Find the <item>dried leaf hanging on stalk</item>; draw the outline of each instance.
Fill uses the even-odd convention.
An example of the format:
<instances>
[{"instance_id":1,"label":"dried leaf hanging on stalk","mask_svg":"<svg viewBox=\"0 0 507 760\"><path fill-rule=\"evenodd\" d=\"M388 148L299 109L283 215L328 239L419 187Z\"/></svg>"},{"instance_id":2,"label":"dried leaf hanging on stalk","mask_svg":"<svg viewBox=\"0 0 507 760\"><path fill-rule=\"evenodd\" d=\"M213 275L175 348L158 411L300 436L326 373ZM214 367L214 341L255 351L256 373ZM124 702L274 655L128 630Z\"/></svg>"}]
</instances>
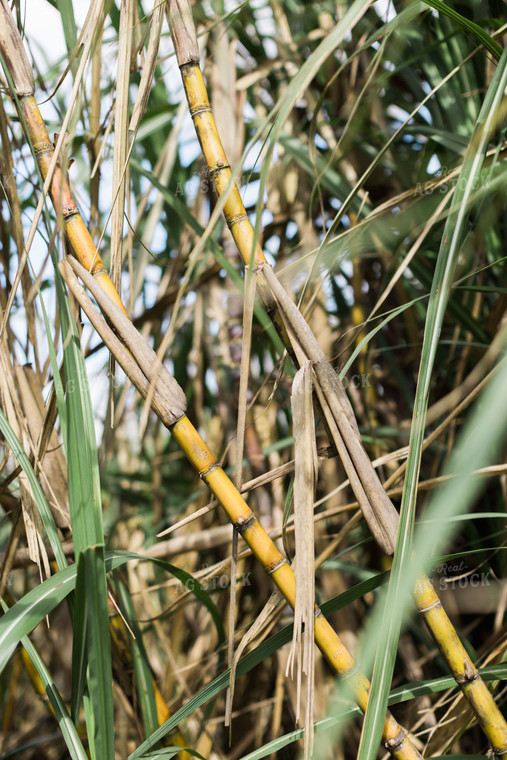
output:
<instances>
[{"instance_id":1,"label":"dried leaf hanging on stalk","mask_svg":"<svg viewBox=\"0 0 507 760\"><path fill-rule=\"evenodd\" d=\"M315 488L318 466L312 393L312 363L309 359L298 371L294 379L291 399L295 448L294 510L296 563L295 569L296 589L293 641L287 664L287 670L293 674L294 663L297 662L297 696L296 717L298 721L300 712L302 671L307 677L306 702L303 721L305 728L305 759L311 756L313 740L314 662L314 618L315 610L314 535L313 509Z\"/></svg>"}]
</instances>

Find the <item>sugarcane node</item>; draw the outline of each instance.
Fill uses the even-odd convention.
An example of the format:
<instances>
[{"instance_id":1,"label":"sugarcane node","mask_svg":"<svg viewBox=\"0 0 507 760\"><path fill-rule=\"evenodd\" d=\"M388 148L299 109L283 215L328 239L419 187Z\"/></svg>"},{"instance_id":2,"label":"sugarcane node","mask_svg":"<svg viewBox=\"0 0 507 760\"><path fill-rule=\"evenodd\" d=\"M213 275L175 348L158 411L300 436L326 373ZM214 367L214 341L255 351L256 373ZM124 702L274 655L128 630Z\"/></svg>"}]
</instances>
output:
<instances>
[{"instance_id":1,"label":"sugarcane node","mask_svg":"<svg viewBox=\"0 0 507 760\"><path fill-rule=\"evenodd\" d=\"M424 614L435 608L438 608L442 606L440 601L437 597L437 600L426 606L418 604L417 603L417 607L420 613Z\"/></svg>"},{"instance_id":2,"label":"sugarcane node","mask_svg":"<svg viewBox=\"0 0 507 760\"><path fill-rule=\"evenodd\" d=\"M214 471L221 468L219 463L215 461L209 466L205 469L201 471L199 471L199 477L205 482L209 475Z\"/></svg>"},{"instance_id":3,"label":"sugarcane node","mask_svg":"<svg viewBox=\"0 0 507 760\"><path fill-rule=\"evenodd\" d=\"M397 751L401 747L404 742L406 738L406 732L401 728L399 732L393 737L385 742L385 747L390 750Z\"/></svg>"},{"instance_id":4,"label":"sugarcane node","mask_svg":"<svg viewBox=\"0 0 507 760\"><path fill-rule=\"evenodd\" d=\"M62 214L65 220L79 212L74 201L67 181L59 164L57 164L52 178L50 192L56 211Z\"/></svg>"},{"instance_id":5,"label":"sugarcane node","mask_svg":"<svg viewBox=\"0 0 507 760\"><path fill-rule=\"evenodd\" d=\"M106 269L104 268L106 267L101 267L103 268L95 270L92 272L91 273L94 278L99 276L101 275L108 274Z\"/></svg>"},{"instance_id":6,"label":"sugarcane node","mask_svg":"<svg viewBox=\"0 0 507 760\"><path fill-rule=\"evenodd\" d=\"M263 273L263 270L266 266L272 269L272 267L270 263L266 260L267 261L261 261L257 263L254 264L254 268L253 269L254 273L259 274Z\"/></svg>"},{"instance_id":7,"label":"sugarcane node","mask_svg":"<svg viewBox=\"0 0 507 760\"><path fill-rule=\"evenodd\" d=\"M199 59L196 60L192 59L179 64L180 73L181 73L183 77L187 75L196 69L200 71L199 63Z\"/></svg>"},{"instance_id":8,"label":"sugarcane node","mask_svg":"<svg viewBox=\"0 0 507 760\"><path fill-rule=\"evenodd\" d=\"M314 618L317 619L317 618L322 616L322 614L323 614L321 609L316 603L314 606Z\"/></svg>"},{"instance_id":9,"label":"sugarcane node","mask_svg":"<svg viewBox=\"0 0 507 760\"><path fill-rule=\"evenodd\" d=\"M255 516L252 512L248 517L242 516L237 519L237 520L233 522L233 526L236 531L242 536L246 530L257 520Z\"/></svg>"},{"instance_id":10,"label":"sugarcane node","mask_svg":"<svg viewBox=\"0 0 507 760\"><path fill-rule=\"evenodd\" d=\"M197 105L189 109L190 114L192 118L202 113L209 112L213 111L210 104L205 104L203 105Z\"/></svg>"},{"instance_id":11,"label":"sugarcane node","mask_svg":"<svg viewBox=\"0 0 507 760\"><path fill-rule=\"evenodd\" d=\"M54 146L49 142L40 142L42 143L37 143L33 145L33 151L36 156L46 153L52 154L54 150Z\"/></svg>"},{"instance_id":12,"label":"sugarcane node","mask_svg":"<svg viewBox=\"0 0 507 760\"><path fill-rule=\"evenodd\" d=\"M230 165L224 161L219 160L214 164L208 165L208 170L211 177L226 169L231 169Z\"/></svg>"},{"instance_id":13,"label":"sugarcane node","mask_svg":"<svg viewBox=\"0 0 507 760\"><path fill-rule=\"evenodd\" d=\"M60 164L58 162L55 167L51 181L50 194L56 210L66 219L79 213L71 193L69 185ZM33 146L33 151L41 170L43 176L46 176L48 167L51 162L54 152L54 147L50 142L44 141L39 142L35 142Z\"/></svg>"},{"instance_id":14,"label":"sugarcane node","mask_svg":"<svg viewBox=\"0 0 507 760\"><path fill-rule=\"evenodd\" d=\"M340 680L343 681L347 680L361 674L360 673L358 664L354 663L352 667L345 671L339 673Z\"/></svg>"},{"instance_id":15,"label":"sugarcane node","mask_svg":"<svg viewBox=\"0 0 507 760\"><path fill-rule=\"evenodd\" d=\"M194 56L189 52L186 54L182 52L180 53L181 61L179 59L178 52L176 49L176 56L178 61L178 65L181 71L187 68L193 67L199 64L199 56Z\"/></svg>"},{"instance_id":16,"label":"sugarcane node","mask_svg":"<svg viewBox=\"0 0 507 760\"><path fill-rule=\"evenodd\" d=\"M280 560L278 560L270 565L265 566L265 570L267 574L272 574L281 568L283 565L288 564L286 559L282 557Z\"/></svg>"},{"instance_id":17,"label":"sugarcane node","mask_svg":"<svg viewBox=\"0 0 507 760\"><path fill-rule=\"evenodd\" d=\"M229 228L232 228L233 225L239 222L244 221L248 221L248 217L246 213L242 213L242 214L235 215L231 217L226 218L226 221Z\"/></svg>"},{"instance_id":18,"label":"sugarcane node","mask_svg":"<svg viewBox=\"0 0 507 760\"><path fill-rule=\"evenodd\" d=\"M480 679L479 671L468 661L464 659L464 673L460 673L456 674L455 679L458 684L469 684L474 682Z\"/></svg>"},{"instance_id":19,"label":"sugarcane node","mask_svg":"<svg viewBox=\"0 0 507 760\"><path fill-rule=\"evenodd\" d=\"M194 66L199 63L199 56L198 49L193 47L193 42L186 33L182 26L178 25L178 29L175 29L174 21L172 21L173 26L172 37L178 64L181 69L187 66ZM184 33L179 35L180 30ZM197 48L197 41L195 41L195 45ZM180 39L183 35L185 39Z\"/></svg>"}]
</instances>

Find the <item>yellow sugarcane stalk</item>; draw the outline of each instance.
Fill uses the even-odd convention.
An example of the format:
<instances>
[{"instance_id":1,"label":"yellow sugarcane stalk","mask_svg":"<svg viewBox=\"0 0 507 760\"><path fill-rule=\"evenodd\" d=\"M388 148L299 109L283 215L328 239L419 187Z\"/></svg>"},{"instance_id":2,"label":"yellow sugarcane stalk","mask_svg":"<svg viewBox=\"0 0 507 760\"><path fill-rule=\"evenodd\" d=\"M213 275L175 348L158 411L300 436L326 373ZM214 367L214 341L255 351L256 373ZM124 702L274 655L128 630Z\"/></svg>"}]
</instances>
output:
<instances>
[{"instance_id":1,"label":"yellow sugarcane stalk","mask_svg":"<svg viewBox=\"0 0 507 760\"><path fill-rule=\"evenodd\" d=\"M8 81L11 86L24 128L28 137L44 181L48 178L54 154L54 147L50 139L34 96L35 90L33 75L22 41L6 0L0 0L0 53ZM62 220L65 233L72 250L79 254L84 266L93 274L115 303L122 309L124 308L120 298L108 276L101 258L94 245L89 232L80 215L72 195L66 173L57 163L50 179L49 193L57 214Z\"/></svg>"},{"instance_id":2,"label":"yellow sugarcane stalk","mask_svg":"<svg viewBox=\"0 0 507 760\"><path fill-rule=\"evenodd\" d=\"M148 395L150 389L157 382L157 392L165 401L165 410L160 410L158 398L154 408L204 482L223 507L235 528L240 534L293 609L295 602L295 581L294 572L216 459L185 413L186 401L182 390L164 366L156 368L156 356L143 340L128 318L108 298L101 290L100 286L77 261L61 262L60 268L74 296L111 352L144 397ZM358 670L354 659L318 607L315 607L315 641L335 672L349 681L358 705L365 712L370 686L368 679ZM392 755L399 760L421 759L421 755L389 711L384 722L383 740ZM77 273L97 302L110 324L115 326L115 334L94 309L84 290L71 275L70 269Z\"/></svg>"},{"instance_id":3,"label":"yellow sugarcane stalk","mask_svg":"<svg viewBox=\"0 0 507 760\"><path fill-rule=\"evenodd\" d=\"M507 733L506 722L493 697L463 645L452 623L446 613L433 586L428 578L422 577L416 582L415 597L416 604L453 675L473 711L478 722L491 744L494 755L501 756L507 754Z\"/></svg>"},{"instance_id":4,"label":"yellow sugarcane stalk","mask_svg":"<svg viewBox=\"0 0 507 760\"><path fill-rule=\"evenodd\" d=\"M258 265L267 261L258 240L256 242L254 232L241 198L239 190L235 182L231 183L232 172L220 139L209 101L205 84L198 62L188 61L179 65L189 108L207 165L210 176L219 195L228 190L223 210L226 221L245 265Z\"/></svg>"},{"instance_id":5,"label":"yellow sugarcane stalk","mask_svg":"<svg viewBox=\"0 0 507 760\"><path fill-rule=\"evenodd\" d=\"M292 607L295 603L295 580L293 571L208 448L188 418L178 411L173 414L165 415L171 422L168 427L199 474L222 505L234 525ZM5 0L0 0L0 52L15 93L19 108L44 179L46 179L53 154L53 148L33 95L34 85L31 70L17 29ZM73 200L69 185L61 169L57 166L53 175L50 194L57 212L63 219L67 238L71 249L84 269L84 275L92 273L90 289L96 286L110 298L116 313L116 320L128 319L120 298L109 277ZM355 661L319 609L316 608L315 641L335 671L349 680L359 706L364 712L368 701L369 681L357 668ZM386 746L397 760L422 760L421 755L389 711L385 720L383 735ZM232 220L231 229L237 224L244 228L244 219ZM183 392L178 388L175 394L180 404ZM175 380L171 378L171 390L174 391ZM262 257L256 263L265 261L261 250Z\"/></svg>"},{"instance_id":6,"label":"yellow sugarcane stalk","mask_svg":"<svg viewBox=\"0 0 507 760\"><path fill-rule=\"evenodd\" d=\"M173 41L190 112L209 172L219 195L227 194L223 208L224 215L245 266L254 265L261 269L266 259L250 222L236 184L231 182L232 172L225 153L212 112L203 76L200 69L197 41L188 3L184 0L169 0L170 16ZM445 658L456 681L473 710L480 725L490 742L495 755L507 754L507 723L490 692L467 653L439 600L430 580L423 576L417 581L415 593L416 604L426 623L437 645ZM275 299L259 274L259 293L268 313L278 330L292 357L293 352L285 330L278 329L282 321L278 316Z\"/></svg>"},{"instance_id":7,"label":"yellow sugarcane stalk","mask_svg":"<svg viewBox=\"0 0 507 760\"><path fill-rule=\"evenodd\" d=\"M79 212L72 195L66 174L57 163L53 174L50 187L50 195L56 212L62 220L65 234L71 248L114 301L123 309L123 305L111 281L100 256L97 251L90 234ZM54 147L50 140L49 136L33 94L18 95L17 101L20 113L42 176L46 180L54 152Z\"/></svg>"},{"instance_id":8,"label":"yellow sugarcane stalk","mask_svg":"<svg viewBox=\"0 0 507 760\"><path fill-rule=\"evenodd\" d=\"M294 572L218 462L188 418L184 415L170 429L182 449L210 490L226 511L234 527L240 534L293 609L295 604L295 579ZM315 642L333 669L343 678L349 679L357 703L364 713L366 709L370 685L369 681L358 669L354 659L330 624L316 605L315 612ZM421 758L420 754L405 732L388 710L384 725L383 737L385 744L395 758Z\"/></svg>"}]
</instances>

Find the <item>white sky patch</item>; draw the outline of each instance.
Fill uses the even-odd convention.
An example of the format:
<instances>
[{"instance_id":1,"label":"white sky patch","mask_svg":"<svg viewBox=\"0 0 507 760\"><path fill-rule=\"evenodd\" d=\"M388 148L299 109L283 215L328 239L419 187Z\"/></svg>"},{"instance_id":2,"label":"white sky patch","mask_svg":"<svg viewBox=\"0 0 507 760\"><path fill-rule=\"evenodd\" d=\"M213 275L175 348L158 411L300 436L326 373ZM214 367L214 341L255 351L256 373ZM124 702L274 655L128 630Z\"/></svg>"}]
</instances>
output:
<instances>
[{"instance_id":1,"label":"white sky patch","mask_svg":"<svg viewBox=\"0 0 507 760\"><path fill-rule=\"evenodd\" d=\"M24 4L22 20L27 37L32 41L31 49L37 64L43 71L48 63L56 63L66 52L65 40L59 12L44 0L31 0Z\"/></svg>"},{"instance_id":2,"label":"white sky patch","mask_svg":"<svg viewBox=\"0 0 507 760\"><path fill-rule=\"evenodd\" d=\"M436 155L432 155L428 163L427 169L427 173L430 175L436 174L441 168L441 163Z\"/></svg>"},{"instance_id":3,"label":"white sky patch","mask_svg":"<svg viewBox=\"0 0 507 760\"><path fill-rule=\"evenodd\" d=\"M390 21L395 18L397 14L394 5L393 0L377 0L373 5L373 7L379 17L385 22Z\"/></svg>"},{"instance_id":4,"label":"white sky patch","mask_svg":"<svg viewBox=\"0 0 507 760\"><path fill-rule=\"evenodd\" d=\"M64 33L60 13L45 0L26 0L22 5L22 19L25 32L32 43L32 52L38 66L44 71L48 63L54 64L67 55ZM85 20L89 6L87 2L73 2L74 12L78 35Z\"/></svg>"}]
</instances>

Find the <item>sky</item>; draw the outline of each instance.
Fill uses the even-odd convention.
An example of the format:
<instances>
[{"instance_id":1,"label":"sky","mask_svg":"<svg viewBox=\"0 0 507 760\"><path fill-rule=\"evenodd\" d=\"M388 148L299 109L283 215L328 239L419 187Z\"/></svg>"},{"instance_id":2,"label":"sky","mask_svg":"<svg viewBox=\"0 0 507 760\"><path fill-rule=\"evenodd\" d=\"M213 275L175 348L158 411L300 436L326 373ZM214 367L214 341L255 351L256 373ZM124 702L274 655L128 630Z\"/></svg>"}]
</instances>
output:
<instances>
[{"instance_id":1,"label":"sky","mask_svg":"<svg viewBox=\"0 0 507 760\"><path fill-rule=\"evenodd\" d=\"M30 0L24 3L25 10L24 23L27 36L32 40L39 40L40 46L44 48L44 55L53 63L63 56L66 50L63 30L59 12L45 0ZM85 19L88 8L86 0L74 0L74 11L78 28L80 29ZM42 65L45 60L41 51L35 47L33 51L36 61Z\"/></svg>"}]
</instances>

